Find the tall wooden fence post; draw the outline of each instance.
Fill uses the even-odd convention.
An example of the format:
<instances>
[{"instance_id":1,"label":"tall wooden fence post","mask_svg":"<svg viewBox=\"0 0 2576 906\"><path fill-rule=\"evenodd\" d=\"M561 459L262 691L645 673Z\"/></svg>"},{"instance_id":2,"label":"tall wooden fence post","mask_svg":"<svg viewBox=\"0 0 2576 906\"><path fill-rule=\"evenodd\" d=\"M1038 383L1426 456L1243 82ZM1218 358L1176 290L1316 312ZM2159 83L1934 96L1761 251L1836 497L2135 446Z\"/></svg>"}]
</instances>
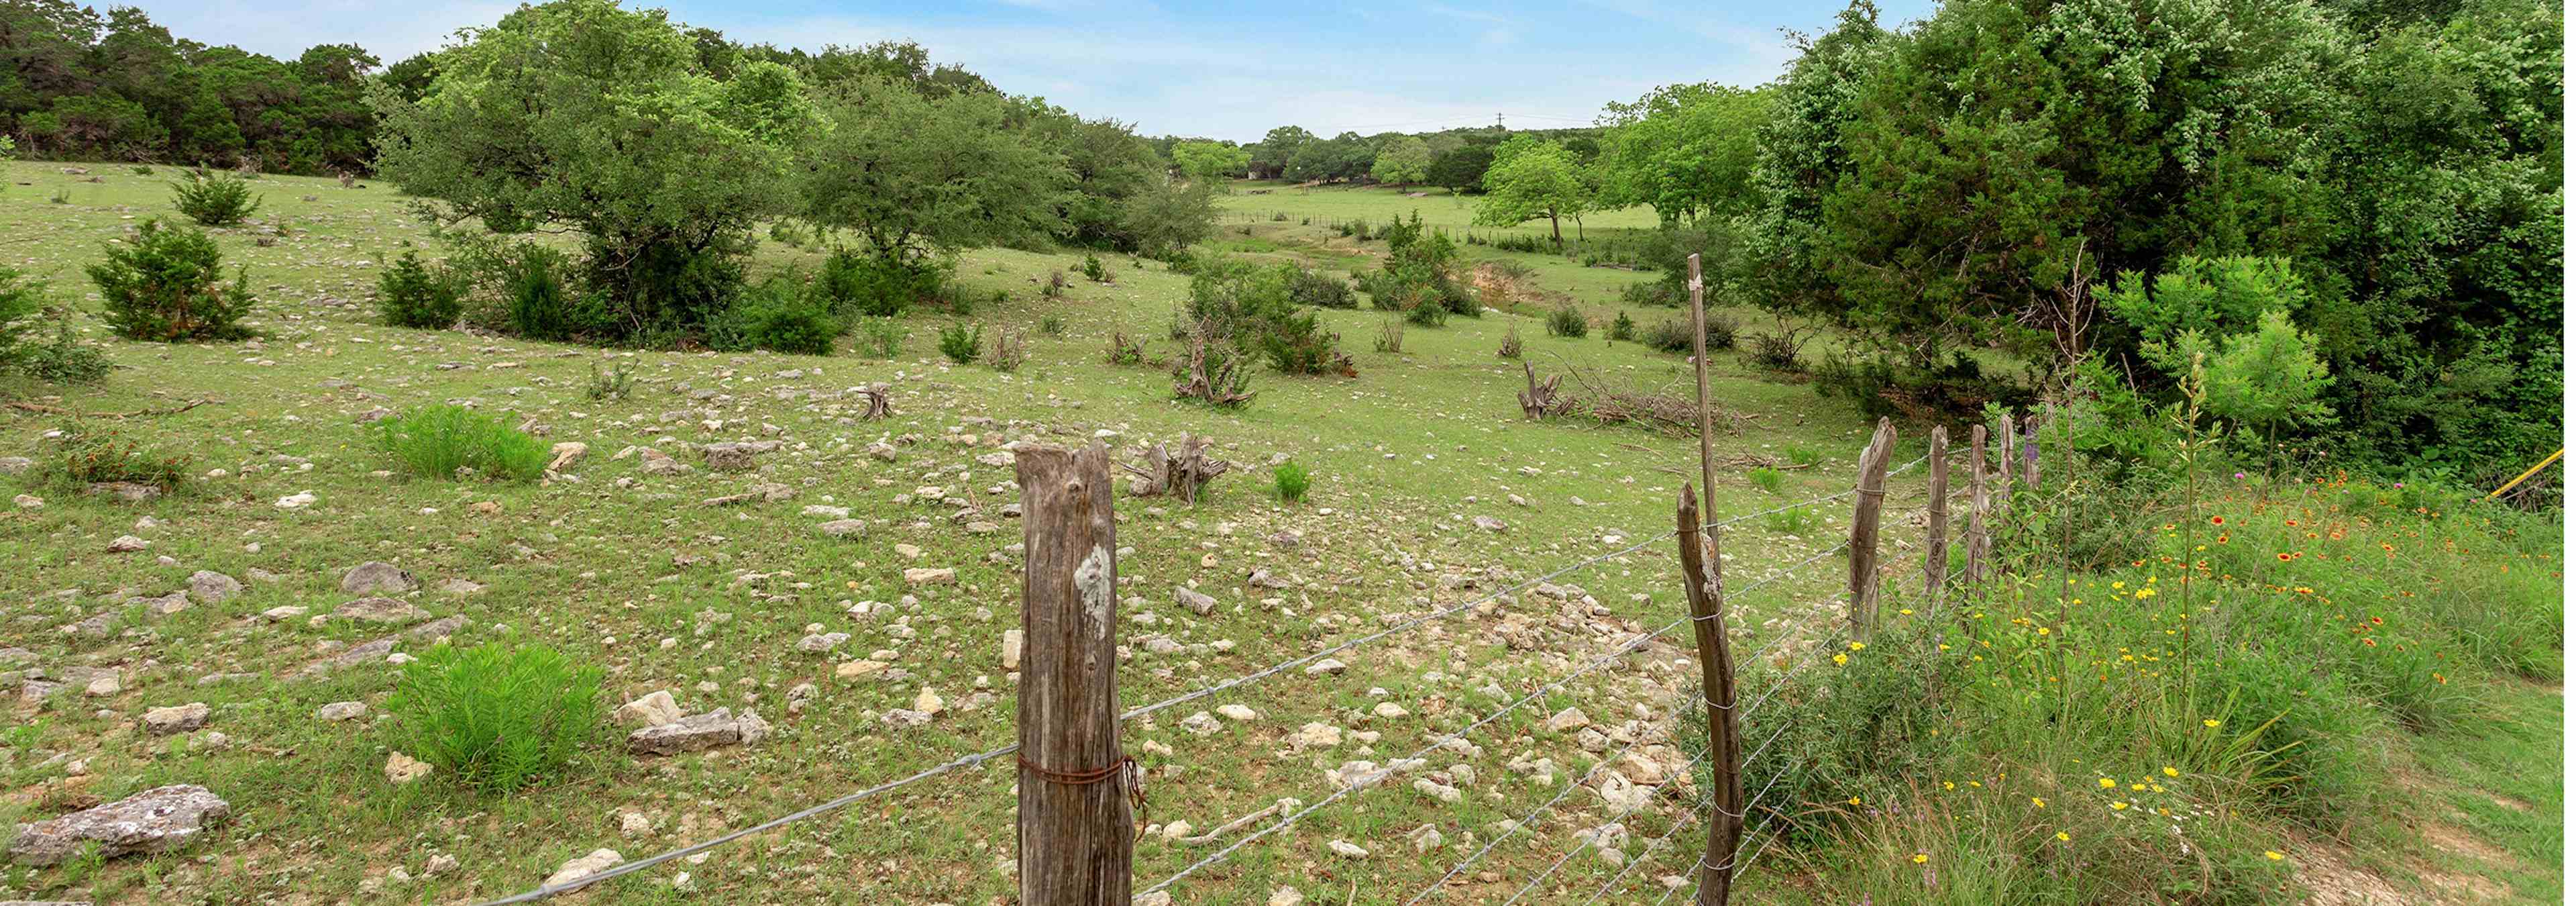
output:
<instances>
[{"instance_id":1,"label":"tall wooden fence post","mask_svg":"<svg viewBox=\"0 0 2576 906\"><path fill-rule=\"evenodd\" d=\"M2042 450L2026 445L2037 443L2040 425L2044 423L2039 414L2035 413L2024 417L2021 425L2031 436L2021 440L2020 463L2023 486L2034 491L2038 490L2040 467L2039 455Z\"/></svg>"},{"instance_id":2,"label":"tall wooden fence post","mask_svg":"<svg viewBox=\"0 0 2576 906\"><path fill-rule=\"evenodd\" d=\"M2012 497L2012 491L2018 460L2016 444L2015 416L2006 412L1999 418L1999 430L1996 436L1997 461L1994 465L1997 471L1998 486L1995 490L1996 504L1999 510L2007 507Z\"/></svg>"},{"instance_id":3,"label":"tall wooden fence post","mask_svg":"<svg viewBox=\"0 0 2576 906\"><path fill-rule=\"evenodd\" d=\"M1714 492L1714 479L1706 340L1706 324L1700 258L1696 252L1687 257L1687 275L1691 304L1691 328L1693 332L1694 365L1697 383L1698 426L1702 477L1701 488L1702 495Z\"/></svg>"},{"instance_id":4,"label":"tall wooden fence post","mask_svg":"<svg viewBox=\"0 0 2576 906\"><path fill-rule=\"evenodd\" d=\"M1926 590L1934 607L1941 603L1949 570L1949 513L1946 427L1936 426L1931 431L1927 458L1929 493L1925 573Z\"/></svg>"},{"instance_id":5,"label":"tall wooden fence post","mask_svg":"<svg viewBox=\"0 0 2576 906\"><path fill-rule=\"evenodd\" d=\"M1741 838L1745 810L1741 782L1741 757L1733 663L1723 621L1724 596L1721 561L1715 540L1704 541L1700 529L1705 522L1691 488L1686 483L1680 495L1677 517L1684 589L1698 649L1714 785L1714 807L1700 864L1698 904L1720 906L1727 904L1734 870L1733 859Z\"/></svg>"},{"instance_id":6,"label":"tall wooden fence post","mask_svg":"<svg viewBox=\"0 0 2576 906\"><path fill-rule=\"evenodd\" d=\"M1989 503L1986 451L1988 430L1981 424L1972 428L1969 469L1970 483L1970 501L1964 540L1966 548L1965 579L1972 584L1983 582L1984 562L1992 546L1987 527Z\"/></svg>"},{"instance_id":7,"label":"tall wooden fence post","mask_svg":"<svg viewBox=\"0 0 2576 906\"><path fill-rule=\"evenodd\" d=\"M1861 456L1860 471L1855 495L1855 510L1848 542L1850 617L1853 638L1865 641L1874 632L1879 594L1878 549L1880 518L1885 495L1884 482L1892 449L1894 430L1890 419L1881 417L1870 443Z\"/></svg>"},{"instance_id":8,"label":"tall wooden fence post","mask_svg":"<svg viewBox=\"0 0 2576 906\"><path fill-rule=\"evenodd\" d=\"M1015 457L1024 510L1025 570L1023 616L1024 650L1018 709L1019 744L1017 853L1020 861L1019 902L1028 906L1129 906L1134 835L1130 799L1141 779L1118 740L1116 541L1108 450L1096 444L1078 451L1049 446L1023 447Z\"/></svg>"}]
</instances>

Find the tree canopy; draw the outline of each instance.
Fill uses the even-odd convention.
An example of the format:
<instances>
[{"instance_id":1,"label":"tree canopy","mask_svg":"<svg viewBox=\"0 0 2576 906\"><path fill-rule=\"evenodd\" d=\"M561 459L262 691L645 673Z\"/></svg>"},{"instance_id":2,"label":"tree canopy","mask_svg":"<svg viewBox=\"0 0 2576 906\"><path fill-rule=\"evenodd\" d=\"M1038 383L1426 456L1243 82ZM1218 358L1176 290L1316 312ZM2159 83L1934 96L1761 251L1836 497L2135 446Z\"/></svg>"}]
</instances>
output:
<instances>
[{"instance_id":1,"label":"tree canopy","mask_svg":"<svg viewBox=\"0 0 2576 906\"><path fill-rule=\"evenodd\" d=\"M1582 172L1574 154L1561 143L1518 135L1496 147L1492 165L1482 177L1487 194L1477 205L1475 223L1505 227L1543 216L1550 220L1552 236L1562 242L1560 218L1581 216L1593 209L1594 190Z\"/></svg>"}]
</instances>

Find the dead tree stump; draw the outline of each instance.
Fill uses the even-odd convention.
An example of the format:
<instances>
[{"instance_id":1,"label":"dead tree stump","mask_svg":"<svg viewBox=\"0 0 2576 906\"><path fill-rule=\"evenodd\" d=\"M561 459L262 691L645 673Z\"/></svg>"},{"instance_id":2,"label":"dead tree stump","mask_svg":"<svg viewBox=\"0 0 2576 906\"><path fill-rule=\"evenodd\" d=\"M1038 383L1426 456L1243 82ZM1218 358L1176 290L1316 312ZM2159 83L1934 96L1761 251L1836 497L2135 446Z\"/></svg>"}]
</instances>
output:
<instances>
[{"instance_id":1,"label":"dead tree stump","mask_svg":"<svg viewBox=\"0 0 2576 906\"><path fill-rule=\"evenodd\" d=\"M1543 418L1555 405L1558 386L1562 379L1561 375L1540 383L1535 377L1534 370L1528 363L1524 362L1525 377L1528 382L1528 388L1519 394L1519 401L1526 419L1534 420Z\"/></svg>"}]
</instances>

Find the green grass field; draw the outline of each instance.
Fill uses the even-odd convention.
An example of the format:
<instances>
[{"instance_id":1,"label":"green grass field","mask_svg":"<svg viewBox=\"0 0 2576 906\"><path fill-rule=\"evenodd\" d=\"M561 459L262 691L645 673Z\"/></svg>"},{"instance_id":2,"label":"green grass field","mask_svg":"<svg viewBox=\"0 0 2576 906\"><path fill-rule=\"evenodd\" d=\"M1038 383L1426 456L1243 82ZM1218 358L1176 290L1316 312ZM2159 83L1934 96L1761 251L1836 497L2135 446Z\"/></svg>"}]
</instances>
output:
<instances>
[{"instance_id":1,"label":"green grass field","mask_svg":"<svg viewBox=\"0 0 2576 906\"><path fill-rule=\"evenodd\" d=\"M1124 700L1135 704L1203 687L1658 536L1697 465L1695 440L1630 429L1524 422L1516 405L1522 366L1495 353L1515 324L1536 369L1626 389L1688 394L1688 363L1629 343L1552 338L1529 314L1493 314L1405 332L1402 353L1371 351L1382 314L1326 311L1358 378L1256 377L1251 407L1224 413L1173 402L1165 370L1103 363L1113 333L1144 337L1157 357L1189 280L1151 261L1109 260L1115 279L1042 300L1037 286L1083 256L988 249L963 255L957 276L980 299L976 321L1029 334L1030 362L1010 375L937 357L937 312L913 313L895 358L667 352L619 352L378 325L370 302L381 263L424 234L389 187L267 176L255 225L215 232L263 296L254 343L169 346L106 340L115 374L97 387L8 386L0 455L49 459L61 409L101 413L206 404L118 426L190 460L190 481L161 501L116 504L32 470L0 484L43 503L0 510L8 671L114 671L118 689L22 700L0 756L0 819L32 821L168 783L204 784L232 803L232 821L183 851L0 873L0 897L115 902L461 902L516 892L597 847L645 857L1014 739L1013 700L999 640L1018 623L1009 442L1142 444L1201 433L1239 467L1198 504L1120 497ZM1127 748L1147 768L1151 822L1135 861L1140 890L1221 847L1180 841L1286 798L1321 801L1344 762L1388 763L1683 614L1669 540L1553 579L1573 592L1478 609L1341 654L1341 675L1289 673L1125 726ZM755 709L778 729L761 744L659 759L630 756L614 727L556 780L502 797L431 779L388 783L382 709L396 671L376 662L306 676L305 667L388 631L265 611L341 606L340 572L376 559L419 576L418 607L470 620L458 641L535 640L605 668L611 704L668 689L687 712ZM1539 724L1567 706L1649 736L1638 751L1683 766L1659 741L1695 681L1686 627L1477 729L1472 746L1321 810L1173 887L1176 902L1255 902L1289 886L1311 903L1402 903L1594 768L1600 754ZM1005 903L1013 898L1013 775L1004 759L582 893L595 902ZM2505 856L2417 856L2385 834L2315 846L2413 898L2452 876L2485 877L2505 902L2556 901L2558 693L2495 678L2491 697L2516 733L2383 739L2440 781L2421 812ZM1711 364L1712 399L1731 416L1708 514L1720 518L1848 489L1866 427L1795 379L1769 375L1721 353ZM94 312L97 296L79 269L143 218L170 217L164 171L0 164L0 259ZM397 478L355 417L453 400L589 449L541 484ZM1468 209L1441 193L1236 187L1215 247L1353 270L1384 249L1332 235L1330 218L1409 215L1464 228ZM1747 643L1814 625L1837 601L1841 558L1783 571L1840 540L1851 512L1839 501L1796 524L1756 519L1725 533L1730 584L1779 581L1731 600ZM1533 898L1576 903L1613 878L1609 903L1659 897L1697 854L1643 843L1688 818L1699 792L1669 782L1629 821L1631 871L1589 852L1559 867ZM1462 873L1445 902L1499 902L1619 811L1578 789ZM1607 316L1622 285L1654 275L1471 247L1469 257L1523 260L1534 292ZM1751 902L1806 902L1831 858L1784 853L1745 880ZM1891 483L1888 557L1920 564L1921 470ZM241 578L247 593L162 616L132 599L180 589L200 569ZM203 701L228 743L146 733L144 711ZM777 440L749 474L704 469L695 444ZM628 399L587 399L593 367L615 358L638 375ZM1302 505L1270 492L1270 466L1290 460L1315 476ZM894 417L863 422L848 387L891 384ZM919 729L882 722L928 689L948 708ZM754 268L813 267L819 255L764 242ZM655 447L698 469L646 475L626 446ZM826 538L814 507L847 508L865 532ZM1223 704L1257 713L1194 733L1183 719ZM367 703L364 719L325 723L315 710L341 700ZM1589 218L1586 229L1651 226L1635 209ZM1309 722L1343 731L1333 747L1292 741ZM1174 603L1184 585L1217 598L1205 617ZM1787 471L1776 494L1745 477L1762 463ZM705 505L764 483L784 499ZM908 584L916 568L955 569L954 584ZM1895 461L1922 454L1924 431L1906 428ZM798 649L813 633L849 633L832 651ZM1418 777L1460 790L1455 802L1413 788ZM150 542L139 552L108 552L121 534ZM103 634L60 630L107 614Z\"/></svg>"}]
</instances>

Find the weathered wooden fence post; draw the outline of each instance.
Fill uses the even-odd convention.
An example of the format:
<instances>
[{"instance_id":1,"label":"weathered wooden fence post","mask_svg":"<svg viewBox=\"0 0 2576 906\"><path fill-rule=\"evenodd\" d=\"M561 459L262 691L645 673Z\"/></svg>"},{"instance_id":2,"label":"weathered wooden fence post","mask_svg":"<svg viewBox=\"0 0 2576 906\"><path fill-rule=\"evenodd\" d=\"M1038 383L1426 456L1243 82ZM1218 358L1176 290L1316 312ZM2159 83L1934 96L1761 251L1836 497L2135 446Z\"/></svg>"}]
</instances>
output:
<instances>
[{"instance_id":1,"label":"weathered wooden fence post","mask_svg":"<svg viewBox=\"0 0 2576 906\"><path fill-rule=\"evenodd\" d=\"M1722 567L1715 540L1704 541L1700 529L1705 522L1690 486L1686 483L1680 494L1677 519L1685 595L1696 638L1708 727L1714 804L1699 870L1699 904L1721 906L1728 902L1735 855L1742 833L1745 810L1740 776L1741 754L1736 717L1736 694L1731 653L1725 631Z\"/></svg>"},{"instance_id":2,"label":"weathered wooden fence post","mask_svg":"<svg viewBox=\"0 0 2576 906\"><path fill-rule=\"evenodd\" d=\"M2015 417L2008 412L2001 415L1996 440L1997 459L1995 463L1998 485L1994 492L1998 510L2006 508L2010 502L2018 459L2016 445Z\"/></svg>"},{"instance_id":3,"label":"weathered wooden fence post","mask_svg":"<svg viewBox=\"0 0 2576 906\"><path fill-rule=\"evenodd\" d=\"M1983 582L1984 562L1992 546L1987 527L1989 503L1986 451L1988 430L1981 424L1972 428L1969 470L1970 480L1970 498L1966 529L1963 540L1966 545L1965 579L1972 584Z\"/></svg>"},{"instance_id":4,"label":"weathered wooden fence post","mask_svg":"<svg viewBox=\"0 0 2576 906\"><path fill-rule=\"evenodd\" d=\"M2035 413L2023 417L2022 426L2031 436L2016 443L2021 443L2019 459L2023 486L2034 491L2038 490L2040 467L2039 457L2040 449L2026 445L2038 442L2038 432L2044 421L2039 414Z\"/></svg>"},{"instance_id":5,"label":"weathered wooden fence post","mask_svg":"<svg viewBox=\"0 0 2576 906\"><path fill-rule=\"evenodd\" d=\"M1706 351L1706 326L1700 258L1696 252L1687 257L1687 284L1691 301L1691 328L1693 332L1694 365L1697 382L1698 426L1702 477L1701 490L1702 494L1713 493L1714 476Z\"/></svg>"},{"instance_id":6,"label":"weathered wooden fence post","mask_svg":"<svg viewBox=\"0 0 2576 906\"><path fill-rule=\"evenodd\" d=\"M1129 906L1134 835L1130 798L1141 778L1119 744L1116 675L1117 601L1113 496L1108 450L1097 444L1078 451L1049 446L1022 447L1015 456L1025 525L1024 650L1018 709L1019 750L1017 851L1019 860L1019 902L1028 906Z\"/></svg>"},{"instance_id":7,"label":"weathered wooden fence post","mask_svg":"<svg viewBox=\"0 0 2576 906\"><path fill-rule=\"evenodd\" d=\"M1941 603L1948 576L1949 560L1949 513L1946 427L1936 426L1931 431L1927 458L1929 493L1925 573L1926 590L1934 607Z\"/></svg>"},{"instance_id":8,"label":"weathered wooden fence post","mask_svg":"<svg viewBox=\"0 0 2576 906\"><path fill-rule=\"evenodd\" d=\"M1847 550L1849 569L1850 618L1854 640L1866 640L1874 632L1879 594L1878 566L1880 518L1885 495L1884 483L1894 437L1892 422L1883 416L1860 460L1860 472L1855 495L1855 509Z\"/></svg>"}]
</instances>

